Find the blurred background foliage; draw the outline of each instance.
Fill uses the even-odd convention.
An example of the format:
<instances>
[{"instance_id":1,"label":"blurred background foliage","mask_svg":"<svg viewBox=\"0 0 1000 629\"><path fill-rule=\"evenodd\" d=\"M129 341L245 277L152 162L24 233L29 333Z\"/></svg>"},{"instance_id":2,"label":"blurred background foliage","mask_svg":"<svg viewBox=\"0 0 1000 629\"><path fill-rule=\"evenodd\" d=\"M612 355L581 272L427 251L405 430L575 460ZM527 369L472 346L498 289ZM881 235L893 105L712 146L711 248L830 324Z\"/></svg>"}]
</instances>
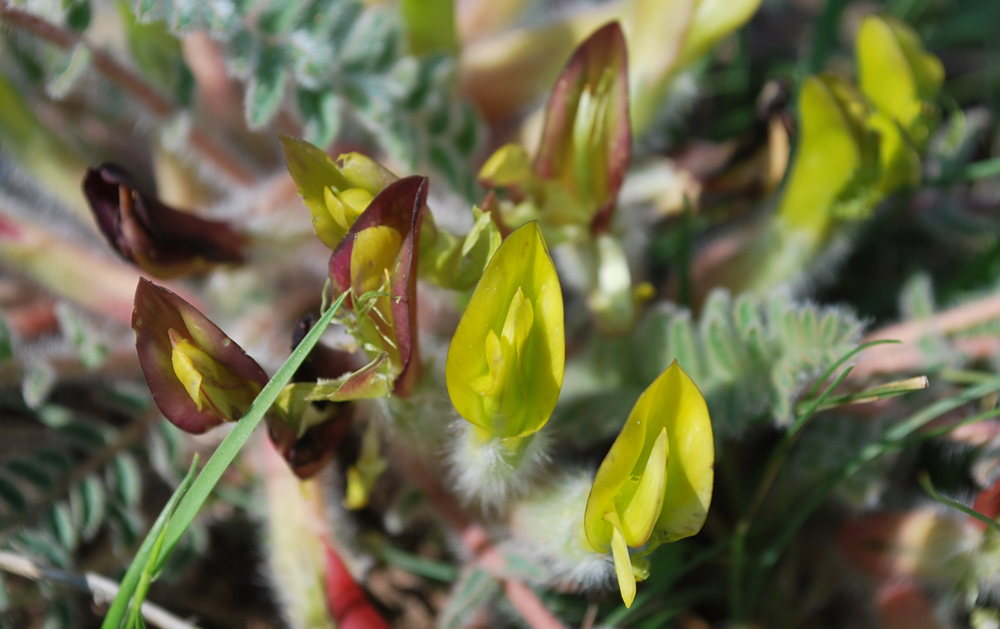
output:
<instances>
[{"instance_id":1,"label":"blurred background foliage","mask_svg":"<svg viewBox=\"0 0 1000 629\"><path fill-rule=\"evenodd\" d=\"M516 518L470 509L505 555L502 578L530 584L548 609L569 627L1000 627L1000 532L959 508L995 519L1000 512L1000 371L1000 4L995 0L662 0L25 0L0 0L0 622L9 627L97 627L107 606L86 575L118 577L196 453L208 454L221 437L186 435L162 419L141 377L129 323L139 270L111 254L79 188L88 168L106 160L125 164L142 188L171 206L235 225L247 237L246 260L165 284L206 312L271 374L286 358L296 321L319 306L327 259L285 166L278 133L301 137L335 156L355 150L370 155L398 175L428 174L435 222L459 244L481 209L522 201L509 194L489 198L479 170L507 142L538 150L545 100L574 48L609 19L621 21L628 46L633 150L609 231L617 259L584 247L552 247L566 299L567 361L564 389L548 429L554 467L569 472L599 463L640 392L676 358L708 400L716 439L716 495L703 532L650 555L655 568L628 610L612 591L575 592L532 552L519 547ZM364 427L381 421L385 452L443 458L441 442L398 419L453 414L443 391L444 352L468 296L422 285L418 321L428 375L417 398L367 405L320 480L324 516L351 569L395 627L523 626L498 576L475 566L418 483L392 464L378 479L366 508L341 509L346 476L372 441ZM261 445L251 444L223 478L149 597L201 627L314 626L307 572L290 576L279 558L316 550L295 545L291 491ZM594 293L627 302L627 313L610 325L592 305ZM852 363L855 368L825 400L820 388ZM611 269L613 288L594 269Z\"/></svg>"}]
</instances>

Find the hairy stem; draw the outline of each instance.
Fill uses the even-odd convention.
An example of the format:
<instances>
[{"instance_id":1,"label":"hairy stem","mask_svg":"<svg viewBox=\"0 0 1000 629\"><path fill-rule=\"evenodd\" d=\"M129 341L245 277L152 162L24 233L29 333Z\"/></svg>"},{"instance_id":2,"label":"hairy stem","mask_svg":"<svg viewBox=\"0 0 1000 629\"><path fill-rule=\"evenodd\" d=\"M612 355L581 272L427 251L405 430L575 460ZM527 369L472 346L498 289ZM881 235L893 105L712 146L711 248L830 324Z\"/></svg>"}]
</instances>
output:
<instances>
[{"instance_id":1,"label":"hairy stem","mask_svg":"<svg viewBox=\"0 0 1000 629\"><path fill-rule=\"evenodd\" d=\"M470 521L454 501L449 493L423 464L396 443L390 450L391 459L404 469L408 478L420 489L448 524L459 533L464 546L484 570L501 581L504 591L510 602L521 615L526 624L533 629L560 629L564 626L544 605L534 592L522 582L503 575L503 569L507 559L493 546L484 530Z\"/></svg>"}]
</instances>

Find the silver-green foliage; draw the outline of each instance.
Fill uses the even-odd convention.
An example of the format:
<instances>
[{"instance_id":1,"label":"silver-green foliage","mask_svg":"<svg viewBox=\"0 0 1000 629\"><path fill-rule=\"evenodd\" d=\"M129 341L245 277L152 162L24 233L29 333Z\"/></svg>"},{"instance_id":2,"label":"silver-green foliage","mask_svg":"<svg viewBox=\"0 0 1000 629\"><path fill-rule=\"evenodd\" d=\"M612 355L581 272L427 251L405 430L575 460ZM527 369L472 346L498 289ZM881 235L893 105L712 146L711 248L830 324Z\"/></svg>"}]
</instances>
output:
<instances>
[{"instance_id":1,"label":"silver-green foliage","mask_svg":"<svg viewBox=\"0 0 1000 629\"><path fill-rule=\"evenodd\" d=\"M650 382L675 359L698 385L708 402L715 429L721 435L739 433L755 418L770 418L782 425L791 421L793 404L802 387L858 344L863 325L854 314L841 308L825 307L795 301L786 294L776 294L763 301L748 294L732 298L727 291L717 290L710 294L697 325L688 310L667 304L655 308L646 317L633 337L634 355L638 358L641 380Z\"/></svg>"},{"instance_id":2,"label":"silver-green foliage","mask_svg":"<svg viewBox=\"0 0 1000 629\"><path fill-rule=\"evenodd\" d=\"M446 177L454 189L469 196L474 190L474 181L467 165L480 142L480 123L471 105L455 98L455 63L451 57L432 55L419 58L408 54L399 15L382 7L366 8L360 0L149 0L131 0L131 7L141 22L161 21L176 35L195 29L208 29L214 38L222 42L230 69L246 83L245 112L250 128L259 128L272 120L283 103L293 99L304 124L305 139L324 147L337 137L344 120L360 123L397 159L411 169L429 165Z\"/></svg>"},{"instance_id":3,"label":"silver-green foliage","mask_svg":"<svg viewBox=\"0 0 1000 629\"><path fill-rule=\"evenodd\" d=\"M37 408L37 419L46 426L45 444L0 462L0 545L31 558L40 566L72 571L81 545L95 543L103 534L110 534L115 546L124 551L133 548L141 538L145 525L141 509L143 478L142 460L151 459L155 470L163 475L166 468L173 477L183 466L183 457L178 439L178 430L164 421L155 422L149 429L147 449L125 447L133 438L128 433L76 413L67 408L50 403ZM195 528L169 567L171 574L177 575L196 558L204 544L204 531ZM62 589L43 587L41 592L49 602L50 610L63 610ZM75 627L71 614L68 621L51 612L49 620L59 627Z\"/></svg>"}]
</instances>

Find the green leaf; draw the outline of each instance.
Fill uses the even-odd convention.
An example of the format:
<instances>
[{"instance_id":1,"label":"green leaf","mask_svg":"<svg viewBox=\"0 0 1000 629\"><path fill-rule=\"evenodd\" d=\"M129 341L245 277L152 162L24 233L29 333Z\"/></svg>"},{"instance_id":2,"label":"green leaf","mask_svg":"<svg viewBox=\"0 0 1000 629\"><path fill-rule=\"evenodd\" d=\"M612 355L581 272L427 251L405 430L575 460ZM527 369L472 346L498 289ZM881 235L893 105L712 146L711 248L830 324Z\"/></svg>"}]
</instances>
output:
<instances>
[{"instance_id":1,"label":"green leaf","mask_svg":"<svg viewBox=\"0 0 1000 629\"><path fill-rule=\"evenodd\" d=\"M95 368L101 365L107 357L108 349L106 345L98 336L95 330L83 320L78 311L64 302L56 304L55 312L62 332L64 336L76 350L82 364L88 368Z\"/></svg>"},{"instance_id":2,"label":"green leaf","mask_svg":"<svg viewBox=\"0 0 1000 629\"><path fill-rule=\"evenodd\" d=\"M74 420L64 426L58 428L60 434L75 444L87 450L97 450L105 446L108 442L108 438L102 430L92 424L82 421Z\"/></svg>"},{"instance_id":3,"label":"green leaf","mask_svg":"<svg viewBox=\"0 0 1000 629\"><path fill-rule=\"evenodd\" d=\"M439 629L458 629L464 625L476 611L488 603L500 593L500 583L485 571L478 569L474 569L464 573L454 588L446 606L442 611L438 623Z\"/></svg>"},{"instance_id":4,"label":"green leaf","mask_svg":"<svg viewBox=\"0 0 1000 629\"><path fill-rule=\"evenodd\" d=\"M921 472L918 478L920 484L930 497L940 503L955 509L982 522L994 530L995 532L1000 533L1000 522L973 509L960 502L945 497L938 493L933 484L927 472Z\"/></svg>"},{"instance_id":5,"label":"green leaf","mask_svg":"<svg viewBox=\"0 0 1000 629\"><path fill-rule=\"evenodd\" d=\"M48 491L52 489L54 485L54 480L51 474L42 466L32 461L25 459L13 459L5 462L5 467L10 473L26 481L40 490L44 491Z\"/></svg>"},{"instance_id":6,"label":"green leaf","mask_svg":"<svg viewBox=\"0 0 1000 629\"><path fill-rule=\"evenodd\" d=\"M699 382L702 378L702 363L693 326L689 312L683 311L671 319L668 332L669 346L674 355L668 359L675 359L687 373L692 374L692 378Z\"/></svg>"},{"instance_id":7,"label":"green leaf","mask_svg":"<svg viewBox=\"0 0 1000 629\"><path fill-rule=\"evenodd\" d=\"M56 474L61 475L68 473L73 468L73 463L70 457L64 452L58 449L46 448L37 449L33 454L34 458Z\"/></svg>"},{"instance_id":8,"label":"green leaf","mask_svg":"<svg viewBox=\"0 0 1000 629\"><path fill-rule=\"evenodd\" d=\"M92 15L91 7L89 0L72 0L68 1L64 0L63 6L66 11L66 24L72 29L78 32L85 31L90 24Z\"/></svg>"},{"instance_id":9,"label":"green leaf","mask_svg":"<svg viewBox=\"0 0 1000 629\"><path fill-rule=\"evenodd\" d=\"M161 21L141 22L137 20L128 4L125 0L119 0L118 6L131 59L152 83L168 94L181 106L189 106L194 85L193 77L184 60L180 40L169 32L166 23Z\"/></svg>"},{"instance_id":10,"label":"green leaf","mask_svg":"<svg viewBox=\"0 0 1000 629\"><path fill-rule=\"evenodd\" d=\"M70 509L65 503L58 503L51 506L46 515L46 525L53 536L62 547L71 552L76 548L79 540Z\"/></svg>"},{"instance_id":11,"label":"green leaf","mask_svg":"<svg viewBox=\"0 0 1000 629\"><path fill-rule=\"evenodd\" d=\"M934 295L930 277L926 274L922 273L913 276L906 281L900 294L900 311L903 317L910 320L925 320L930 318L936 311L934 300Z\"/></svg>"},{"instance_id":12,"label":"green leaf","mask_svg":"<svg viewBox=\"0 0 1000 629\"><path fill-rule=\"evenodd\" d=\"M248 84L245 98L246 106L246 120L251 129L259 129L268 124L277 112L283 98L286 79L285 54L284 49L278 46L264 47L261 52L250 80Z\"/></svg>"},{"instance_id":13,"label":"green leaf","mask_svg":"<svg viewBox=\"0 0 1000 629\"><path fill-rule=\"evenodd\" d=\"M376 552L381 560L413 574L448 583L456 581L458 577L458 571L453 565L427 559L394 547L386 540L377 546Z\"/></svg>"},{"instance_id":14,"label":"green leaf","mask_svg":"<svg viewBox=\"0 0 1000 629\"><path fill-rule=\"evenodd\" d=\"M143 527L141 514L132 508L128 507L116 502L112 502L108 504L108 520L112 523L117 534L119 543L125 549L129 549L135 546L140 537Z\"/></svg>"},{"instance_id":15,"label":"green leaf","mask_svg":"<svg viewBox=\"0 0 1000 629\"><path fill-rule=\"evenodd\" d=\"M66 550L53 541L48 535L36 530L26 530L14 534L11 538L12 543L32 556L41 558L44 562L59 568L67 568L70 562L70 557Z\"/></svg>"},{"instance_id":16,"label":"green leaf","mask_svg":"<svg viewBox=\"0 0 1000 629\"><path fill-rule=\"evenodd\" d=\"M7 590L7 588L2 571L0 571L0 615L11 610L11 602ZM0 620L0 628L6 629L6 626Z\"/></svg>"},{"instance_id":17,"label":"green leaf","mask_svg":"<svg viewBox=\"0 0 1000 629\"><path fill-rule=\"evenodd\" d=\"M47 362L34 362L27 367L22 382L22 395L27 406L32 409L37 409L45 402L56 383L56 373L53 367Z\"/></svg>"},{"instance_id":18,"label":"green leaf","mask_svg":"<svg viewBox=\"0 0 1000 629\"><path fill-rule=\"evenodd\" d=\"M91 474L73 488L70 494L70 502L75 523L80 532L81 538L85 541L90 541L96 536L106 516L107 505L106 494L104 486L96 476Z\"/></svg>"},{"instance_id":19,"label":"green leaf","mask_svg":"<svg viewBox=\"0 0 1000 629\"><path fill-rule=\"evenodd\" d=\"M307 142L320 146L329 146L338 136L341 123L341 102L334 91L317 91L300 89L298 93L298 106L305 122L303 134Z\"/></svg>"},{"instance_id":20,"label":"green leaf","mask_svg":"<svg viewBox=\"0 0 1000 629\"><path fill-rule=\"evenodd\" d=\"M13 357L12 337L10 329L4 320L0 316L0 364L10 361Z\"/></svg>"},{"instance_id":21,"label":"green leaf","mask_svg":"<svg viewBox=\"0 0 1000 629\"><path fill-rule=\"evenodd\" d=\"M113 488L116 498L129 507L136 506L141 498L142 486L142 475L138 464L134 456L127 452L121 452L109 465L110 478L109 485Z\"/></svg>"},{"instance_id":22,"label":"green leaf","mask_svg":"<svg viewBox=\"0 0 1000 629\"><path fill-rule=\"evenodd\" d=\"M0 500L6 503L11 510L16 511L23 511L27 506L27 499L14 483L0 475Z\"/></svg>"},{"instance_id":23,"label":"green leaf","mask_svg":"<svg viewBox=\"0 0 1000 629\"><path fill-rule=\"evenodd\" d=\"M42 629L74 629L75 625L74 618L75 614L71 602L64 598L60 598L53 601L49 602L45 620Z\"/></svg>"},{"instance_id":24,"label":"green leaf","mask_svg":"<svg viewBox=\"0 0 1000 629\"><path fill-rule=\"evenodd\" d=\"M193 483L197 472L198 458L196 454L187 474L174 492L150 529L120 584L119 592L115 597L102 625L102 629L120 629L130 603L139 583L141 575L148 563L154 547L160 539L169 521L174 514L178 505Z\"/></svg>"},{"instance_id":25,"label":"green leaf","mask_svg":"<svg viewBox=\"0 0 1000 629\"><path fill-rule=\"evenodd\" d=\"M54 65L50 68L47 90L48 95L55 100L60 100L67 96L74 87L83 77L90 64L92 55L89 47L83 44L78 44L71 52L61 54Z\"/></svg>"}]
</instances>

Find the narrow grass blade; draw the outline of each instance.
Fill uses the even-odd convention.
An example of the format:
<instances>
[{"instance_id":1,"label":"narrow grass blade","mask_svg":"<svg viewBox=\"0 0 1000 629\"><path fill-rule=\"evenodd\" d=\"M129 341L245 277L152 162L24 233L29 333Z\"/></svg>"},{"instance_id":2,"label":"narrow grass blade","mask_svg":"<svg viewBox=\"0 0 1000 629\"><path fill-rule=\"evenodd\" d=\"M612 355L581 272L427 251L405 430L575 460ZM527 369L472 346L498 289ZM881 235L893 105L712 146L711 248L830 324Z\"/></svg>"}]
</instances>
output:
<instances>
[{"instance_id":1,"label":"narrow grass blade","mask_svg":"<svg viewBox=\"0 0 1000 629\"><path fill-rule=\"evenodd\" d=\"M945 497L938 493L933 485L927 472L922 472L918 478L920 484L929 496L940 503L958 510L965 514L978 520L993 528L996 532L1000 533L1000 523L993 519L957 501Z\"/></svg>"}]
</instances>

